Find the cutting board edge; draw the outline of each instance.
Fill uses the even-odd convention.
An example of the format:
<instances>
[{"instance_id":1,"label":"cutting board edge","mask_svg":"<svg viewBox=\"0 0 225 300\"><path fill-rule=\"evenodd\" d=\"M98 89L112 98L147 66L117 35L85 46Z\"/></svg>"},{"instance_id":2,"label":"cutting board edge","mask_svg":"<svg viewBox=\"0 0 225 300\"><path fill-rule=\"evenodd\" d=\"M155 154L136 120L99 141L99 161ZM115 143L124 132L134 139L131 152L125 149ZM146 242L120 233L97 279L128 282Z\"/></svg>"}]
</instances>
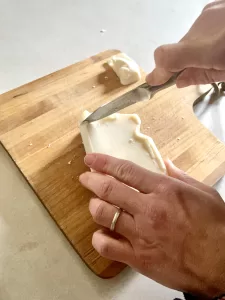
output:
<instances>
[{"instance_id":1,"label":"cutting board edge","mask_svg":"<svg viewBox=\"0 0 225 300\"><path fill-rule=\"evenodd\" d=\"M119 262L113 261L112 262L103 272L98 272L87 263L80 253L73 244L67 236L61 227L57 222L54 217L47 208L42 200L38 195L34 188L31 184L28 179L19 167L16 162L11 155L7 150L2 142L0 140L0 145L2 146L9 158L15 166L23 178L34 193L37 198L40 202L43 208L48 214L49 215L56 226L60 231L65 238L65 239L80 257L88 269L90 270L100 278L105 279L109 279L114 277L120 273L121 271L127 267L128 266L124 264ZM110 270L110 269L112 265L112 270Z\"/></svg>"},{"instance_id":2,"label":"cutting board edge","mask_svg":"<svg viewBox=\"0 0 225 300\"><path fill-rule=\"evenodd\" d=\"M39 77L29 82L25 83L20 86L17 86L7 91L0 94L0 101L1 101L1 97L4 97L18 90L26 88L29 85L35 85L39 83L40 81L47 80L55 76L64 71L68 70L72 67L75 67L85 63L86 62L88 62L88 60L93 60L93 64L98 62L98 60L94 61L94 57L98 57L102 55L107 57L104 58L110 57L117 54L122 53L122 51L117 49L109 49L95 54L87 58L85 58L79 61L65 67L61 69L58 69L52 72L47 74L42 77ZM27 93L18 93L20 94L14 96L13 98L20 97L18 96L23 96L29 92L25 92Z\"/></svg>"},{"instance_id":3,"label":"cutting board edge","mask_svg":"<svg viewBox=\"0 0 225 300\"><path fill-rule=\"evenodd\" d=\"M90 265L86 263L84 259L76 249L72 243L63 231L54 218L50 213L46 206L38 196L34 189L26 177L20 169L9 152L4 146L3 143L1 143L6 151L10 157L22 174L25 179L31 187L34 192L41 201L42 204L53 219L71 245L76 251L90 270L91 270L98 276L105 279L107 278L111 278L118 274L119 273L126 267L126 265L122 265L120 270L113 275L109 274L113 272L106 271L112 266L110 265L102 272L98 273L93 269L92 269ZM29 83L27 83L22 86L2 94L0 97L19 89L28 85L44 79L45 78L52 77L51 75L61 72L61 71L71 67L71 66L68 66L60 70L58 70L51 74L49 74L41 78L39 78ZM117 53L121 52L118 50L108 50L102 52L97 55L99 55L113 51L118 51ZM86 61L90 60L92 58L87 58L89 59L84 59L83 61L73 64L72 66L79 64L83 63ZM206 128L210 134L214 136L210 131ZM196 117L196 116L193 111L194 116ZM220 179L223 176L221 175ZM197 118L196 119L199 121ZM205 127L203 124L202 125ZM113 261L112 264L114 263Z\"/></svg>"}]
</instances>

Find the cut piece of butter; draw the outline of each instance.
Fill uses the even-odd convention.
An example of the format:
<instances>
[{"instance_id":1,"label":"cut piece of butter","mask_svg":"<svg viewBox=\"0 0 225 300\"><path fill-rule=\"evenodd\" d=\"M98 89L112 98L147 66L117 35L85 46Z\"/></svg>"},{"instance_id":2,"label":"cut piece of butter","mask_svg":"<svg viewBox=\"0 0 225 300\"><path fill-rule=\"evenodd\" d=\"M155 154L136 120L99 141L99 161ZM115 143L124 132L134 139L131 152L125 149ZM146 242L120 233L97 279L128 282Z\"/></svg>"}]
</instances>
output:
<instances>
[{"instance_id":1,"label":"cut piece of butter","mask_svg":"<svg viewBox=\"0 0 225 300\"><path fill-rule=\"evenodd\" d=\"M141 120L137 114L121 114L117 113L103 119L91 123L85 122L80 124L80 130L86 153L100 153L105 154L130 161L144 168L157 173L166 174L166 168L163 160L153 140L148 136L141 133L140 130ZM82 117L82 121L89 116L89 112L85 111Z\"/></svg>"},{"instance_id":2,"label":"cut piece of butter","mask_svg":"<svg viewBox=\"0 0 225 300\"><path fill-rule=\"evenodd\" d=\"M112 68L119 78L122 85L128 85L136 82L140 80L141 78L141 74L140 69L137 63L124 53L120 53L120 54L114 56L108 61L108 65Z\"/></svg>"}]
</instances>

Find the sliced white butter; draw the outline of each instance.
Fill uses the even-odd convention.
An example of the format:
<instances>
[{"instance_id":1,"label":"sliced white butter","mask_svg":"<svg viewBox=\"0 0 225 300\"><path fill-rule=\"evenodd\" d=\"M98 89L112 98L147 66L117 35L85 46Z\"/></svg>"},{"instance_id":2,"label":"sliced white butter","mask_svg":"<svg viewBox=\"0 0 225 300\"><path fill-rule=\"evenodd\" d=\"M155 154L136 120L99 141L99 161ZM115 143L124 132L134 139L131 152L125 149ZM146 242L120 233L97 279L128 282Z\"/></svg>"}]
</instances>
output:
<instances>
[{"instance_id":1,"label":"sliced white butter","mask_svg":"<svg viewBox=\"0 0 225 300\"><path fill-rule=\"evenodd\" d=\"M165 174L166 172L166 168L159 152L151 138L141 133L140 130L141 120L137 114L121 114L117 113L98 121L91 123L86 123L88 122L81 123L80 128L82 138L86 153L103 153L114 157L131 161L140 166L154 172ZM90 114L86 110L83 114L82 119L83 120Z\"/></svg>"},{"instance_id":2,"label":"sliced white butter","mask_svg":"<svg viewBox=\"0 0 225 300\"><path fill-rule=\"evenodd\" d=\"M122 85L128 85L136 82L140 80L141 76L140 69L137 63L125 54L124 53L120 53L120 54L114 56L108 61L108 65L112 68L119 78Z\"/></svg>"}]
</instances>

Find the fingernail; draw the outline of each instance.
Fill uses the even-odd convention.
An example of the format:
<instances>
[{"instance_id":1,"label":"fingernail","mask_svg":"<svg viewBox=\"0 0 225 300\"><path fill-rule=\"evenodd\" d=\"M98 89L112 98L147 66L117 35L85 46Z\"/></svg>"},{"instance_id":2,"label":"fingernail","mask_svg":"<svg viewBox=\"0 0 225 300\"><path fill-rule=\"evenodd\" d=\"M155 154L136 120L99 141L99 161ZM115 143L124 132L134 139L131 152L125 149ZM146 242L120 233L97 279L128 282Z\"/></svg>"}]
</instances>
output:
<instances>
[{"instance_id":1,"label":"fingernail","mask_svg":"<svg viewBox=\"0 0 225 300\"><path fill-rule=\"evenodd\" d=\"M155 86L155 85L159 85L164 83L173 75L172 73L161 68L157 68L157 66L151 73L147 75L146 80L147 83L148 81L148 84Z\"/></svg>"},{"instance_id":2,"label":"fingernail","mask_svg":"<svg viewBox=\"0 0 225 300\"><path fill-rule=\"evenodd\" d=\"M89 210L92 216L95 215L96 215L96 213L99 207L100 202L101 204L100 200L99 200L95 198L91 198L89 204Z\"/></svg>"},{"instance_id":3,"label":"fingernail","mask_svg":"<svg viewBox=\"0 0 225 300\"><path fill-rule=\"evenodd\" d=\"M151 73L147 75L146 78L146 82L149 82L147 83L152 84L153 78L153 77L152 73Z\"/></svg>"},{"instance_id":4,"label":"fingernail","mask_svg":"<svg viewBox=\"0 0 225 300\"><path fill-rule=\"evenodd\" d=\"M94 154L87 154L84 159L84 161L87 166L91 166L94 161L96 157Z\"/></svg>"},{"instance_id":5,"label":"fingernail","mask_svg":"<svg viewBox=\"0 0 225 300\"><path fill-rule=\"evenodd\" d=\"M81 174L79 177L79 181L82 182L84 178L84 174Z\"/></svg>"},{"instance_id":6,"label":"fingernail","mask_svg":"<svg viewBox=\"0 0 225 300\"><path fill-rule=\"evenodd\" d=\"M171 164L173 164L171 160L168 158L167 157L166 161Z\"/></svg>"},{"instance_id":7,"label":"fingernail","mask_svg":"<svg viewBox=\"0 0 225 300\"><path fill-rule=\"evenodd\" d=\"M166 166L168 166L174 169L175 168L177 167L173 164L173 163L168 157L165 161Z\"/></svg>"}]
</instances>

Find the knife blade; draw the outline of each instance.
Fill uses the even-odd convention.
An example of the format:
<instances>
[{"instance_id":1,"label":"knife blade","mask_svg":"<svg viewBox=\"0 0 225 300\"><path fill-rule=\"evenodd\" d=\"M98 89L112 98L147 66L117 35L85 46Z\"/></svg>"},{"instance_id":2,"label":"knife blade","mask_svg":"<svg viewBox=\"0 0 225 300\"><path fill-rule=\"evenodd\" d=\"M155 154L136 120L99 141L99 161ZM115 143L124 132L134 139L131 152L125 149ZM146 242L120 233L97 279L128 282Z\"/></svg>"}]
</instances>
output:
<instances>
[{"instance_id":1,"label":"knife blade","mask_svg":"<svg viewBox=\"0 0 225 300\"><path fill-rule=\"evenodd\" d=\"M129 106L141 101L148 100L154 96L157 92L166 88L167 88L172 85L175 84L176 79L180 74L182 71L175 74L165 83L161 85L155 86L151 86L146 83L143 84L134 89L119 97L112 101L105 104L101 106L88 116L82 123L85 122L91 123L92 122L99 120L119 111Z\"/></svg>"}]
</instances>

